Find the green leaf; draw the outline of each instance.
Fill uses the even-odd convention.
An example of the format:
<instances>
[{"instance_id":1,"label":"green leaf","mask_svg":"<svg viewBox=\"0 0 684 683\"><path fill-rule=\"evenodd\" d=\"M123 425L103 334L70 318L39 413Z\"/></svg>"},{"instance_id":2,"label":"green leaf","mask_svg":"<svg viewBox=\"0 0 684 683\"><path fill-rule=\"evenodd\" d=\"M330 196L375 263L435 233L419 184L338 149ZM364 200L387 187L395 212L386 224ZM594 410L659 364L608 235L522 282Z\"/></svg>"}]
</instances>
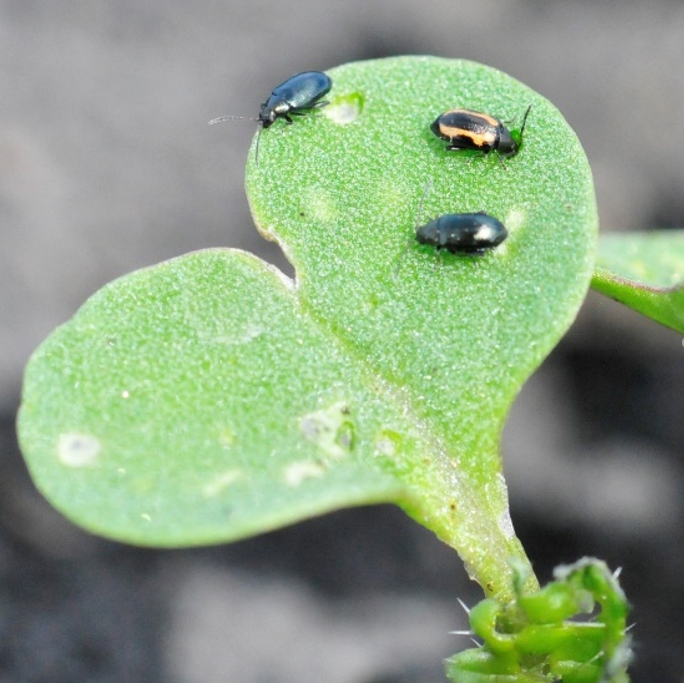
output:
<instances>
[{"instance_id":1,"label":"green leaf","mask_svg":"<svg viewBox=\"0 0 684 683\"><path fill-rule=\"evenodd\" d=\"M553 105L509 76L475 63L426 57L405 57L351 64L329 70L333 83L328 106L297 118L291 126L280 120L261 135L258 167L251 152L246 184L253 215L262 234L279 242L297 270L295 283L254 258L228 249L196 253L126 277L103 289L39 348L27 370L19 427L22 446L38 487L67 516L98 533L141 544L177 546L233 540L343 506L391 500L459 551L469 570L491 596L511 595L510 558L528 562L511 525L498 447L505 416L518 390L572 322L587 290L592 270L597 219L591 174L578 140ZM530 103L532 107L520 153L502 164L495 153L483 158L449 151L428 129L435 117L450 107L463 106L488 112L504 120L520 117ZM413 240L415 225L439 214L485 210L505 222L509 239L483 258L437 253Z\"/></svg>"},{"instance_id":2,"label":"green leaf","mask_svg":"<svg viewBox=\"0 0 684 683\"><path fill-rule=\"evenodd\" d=\"M622 234L609 234L601 236L599 253L592 283L594 289L675 330L684 333L684 231L663 231Z\"/></svg>"}]
</instances>

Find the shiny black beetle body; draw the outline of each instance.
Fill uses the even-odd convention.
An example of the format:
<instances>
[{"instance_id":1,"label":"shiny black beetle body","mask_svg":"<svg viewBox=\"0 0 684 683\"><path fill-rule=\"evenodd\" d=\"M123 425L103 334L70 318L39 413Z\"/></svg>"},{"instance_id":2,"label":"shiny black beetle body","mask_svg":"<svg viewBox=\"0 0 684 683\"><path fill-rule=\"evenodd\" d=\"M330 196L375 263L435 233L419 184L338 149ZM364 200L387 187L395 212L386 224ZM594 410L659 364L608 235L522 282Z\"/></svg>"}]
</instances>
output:
<instances>
[{"instance_id":1,"label":"shiny black beetle body","mask_svg":"<svg viewBox=\"0 0 684 683\"><path fill-rule=\"evenodd\" d=\"M416 238L419 243L434 246L439 250L444 249L453 254L463 254L475 256L481 256L503 242L508 235L508 231L499 220L483 212L476 213L445 214L425 225L417 228L416 233Z\"/></svg>"},{"instance_id":2,"label":"shiny black beetle body","mask_svg":"<svg viewBox=\"0 0 684 683\"><path fill-rule=\"evenodd\" d=\"M262 107L258 117L258 121L264 129L268 128L279 118L283 118L289 123L293 122L291 116L296 115L301 115L312 109L324 106L328 103L319 100L328 93L332 86L332 81L325 73L316 71L298 73L276 87Z\"/></svg>"},{"instance_id":3,"label":"shiny black beetle body","mask_svg":"<svg viewBox=\"0 0 684 683\"><path fill-rule=\"evenodd\" d=\"M262 130L268 128L280 117L291 125L293 115L301 115L313 109L325 106L329 102L321 101L322 97L329 92L332 86L332 81L324 72L310 71L294 75L276 87L272 92L267 101L262 104L258 117L248 119L259 122L261 128L258 132L255 153L255 161L258 166L258 159L259 143ZM212 119L208 124L214 124L228 120L239 119L245 119L246 117L228 115Z\"/></svg>"},{"instance_id":4,"label":"shiny black beetle body","mask_svg":"<svg viewBox=\"0 0 684 683\"><path fill-rule=\"evenodd\" d=\"M438 137L448 142L446 149L455 151L464 150L476 150L486 154L493 150L497 151L502 157L511 157L516 155L519 150L528 115L531 108L531 104L526 110L517 140L513 138L509 129L498 119L488 114L465 109L452 109L440 115L431 125L431 131Z\"/></svg>"}]
</instances>

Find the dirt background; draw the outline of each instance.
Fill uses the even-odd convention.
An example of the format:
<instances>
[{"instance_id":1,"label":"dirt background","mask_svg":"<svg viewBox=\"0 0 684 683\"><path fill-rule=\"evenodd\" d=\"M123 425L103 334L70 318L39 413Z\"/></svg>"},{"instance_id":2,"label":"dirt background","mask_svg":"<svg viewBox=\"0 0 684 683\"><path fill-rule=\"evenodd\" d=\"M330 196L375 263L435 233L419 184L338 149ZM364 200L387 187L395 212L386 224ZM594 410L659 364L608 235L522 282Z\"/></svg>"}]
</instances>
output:
<instances>
[{"instance_id":1,"label":"dirt background","mask_svg":"<svg viewBox=\"0 0 684 683\"><path fill-rule=\"evenodd\" d=\"M242 186L242 166L254 130L249 123L207 127L206 121L221 114L255 115L271 88L299 70L327 68L348 61L409 53L468 58L500 68L544 94L559 107L582 140L595 173L602 230L684 226L684 4L672 0L603 2L510 0L340 1L99 0L0 0L0 544L0 680L4 683L131 683L436 683L444 680L440 659L469 644L446 633L466 624L456 596L473 604L480 595L451 551L391 506L345 511L231 546L166 553L132 548L91 537L57 516L33 489L17 450L14 429L23 366L35 346L101 285L125 272L209 245L245 248L288 268L276 248L260 239L251 223ZM681 683L684 660L682 641L684 365L683 338L598 295L590 295L575 327L520 395L505 433L504 454L516 527L543 580L557 563L595 554L623 569L623 582L635 606L636 682Z\"/></svg>"}]
</instances>

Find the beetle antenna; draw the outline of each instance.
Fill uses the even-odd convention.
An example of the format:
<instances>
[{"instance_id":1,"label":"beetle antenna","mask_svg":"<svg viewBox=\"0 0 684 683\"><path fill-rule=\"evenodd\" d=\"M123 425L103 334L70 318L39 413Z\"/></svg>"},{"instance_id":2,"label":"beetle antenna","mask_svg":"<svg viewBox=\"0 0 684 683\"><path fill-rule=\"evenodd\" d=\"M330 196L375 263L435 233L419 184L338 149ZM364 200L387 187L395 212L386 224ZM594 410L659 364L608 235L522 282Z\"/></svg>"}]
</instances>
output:
<instances>
[{"instance_id":1,"label":"beetle antenna","mask_svg":"<svg viewBox=\"0 0 684 683\"><path fill-rule=\"evenodd\" d=\"M395 266L393 270L393 279L396 280L401 264L409 250L411 245L412 237L409 237L406 243L404 248L397 259Z\"/></svg>"},{"instance_id":2,"label":"beetle antenna","mask_svg":"<svg viewBox=\"0 0 684 683\"><path fill-rule=\"evenodd\" d=\"M207 125L212 125L229 120L243 120L258 121L259 119L253 117L235 116L227 115L229 116L223 116L215 118L209 121Z\"/></svg>"},{"instance_id":3,"label":"beetle antenna","mask_svg":"<svg viewBox=\"0 0 684 683\"><path fill-rule=\"evenodd\" d=\"M424 201L428 191L431 187L433 183L434 178L431 178L426 184L425 188L420 199L415 228L418 229L420 223L423 206Z\"/></svg>"},{"instance_id":4,"label":"beetle antenna","mask_svg":"<svg viewBox=\"0 0 684 683\"><path fill-rule=\"evenodd\" d=\"M529 113L531 109L532 105L530 104L527 109L524 115L522 125L520 130L520 134L519 134L521 142L522 142L522 138L526 123Z\"/></svg>"},{"instance_id":5,"label":"beetle antenna","mask_svg":"<svg viewBox=\"0 0 684 683\"><path fill-rule=\"evenodd\" d=\"M256 147L255 152L255 164L258 168L258 159L259 147L260 139L263 128L261 127L260 127L257 133Z\"/></svg>"},{"instance_id":6,"label":"beetle antenna","mask_svg":"<svg viewBox=\"0 0 684 683\"><path fill-rule=\"evenodd\" d=\"M257 122L261 119L253 117L236 116L228 115L215 118L209 121L207 125L212 125L226 121L231 120L247 120ZM259 145L262 128L260 127L258 131L257 137L255 157L255 162L258 167L258 157Z\"/></svg>"}]
</instances>

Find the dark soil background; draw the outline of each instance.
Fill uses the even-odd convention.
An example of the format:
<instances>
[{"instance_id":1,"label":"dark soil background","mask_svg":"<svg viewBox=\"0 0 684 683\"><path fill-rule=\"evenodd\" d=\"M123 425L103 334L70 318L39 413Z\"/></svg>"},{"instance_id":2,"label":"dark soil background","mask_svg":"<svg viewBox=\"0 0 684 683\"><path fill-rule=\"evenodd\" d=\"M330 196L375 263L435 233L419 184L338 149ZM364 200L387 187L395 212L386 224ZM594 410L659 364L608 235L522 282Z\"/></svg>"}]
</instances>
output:
<instances>
[{"instance_id":1,"label":"dark soil background","mask_svg":"<svg viewBox=\"0 0 684 683\"><path fill-rule=\"evenodd\" d=\"M208 127L206 121L221 114L254 115L272 87L298 71L394 54L425 53L473 59L505 70L554 101L578 133L594 169L603 231L684 226L684 75L684 4L674 1L435 0L431 2L339 0L232 1L131 0L0 0L0 673L2 683L437 683L444 680L441 659L470 643L447 633L466 624L456 596L471 604L481 597L454 554L392 506L348 510L231 546L174 552L131 548L88 536L57 515L32 487L16 445L14 426L23 365L36 345L100 286L122 273L209 245L241 247L288 268L276 247L261 240L252 226L242 188L243 162L255 127L247 122ZM556 564L594 554L623 569L622 581L634 605L635 682L681 683L683 674L684 550L682 523L684 417L684 350L681 336L592 293L572 331L521 393L504 436L504 456L516 528L544 581Z\"/></svg>"}]
</instances>

